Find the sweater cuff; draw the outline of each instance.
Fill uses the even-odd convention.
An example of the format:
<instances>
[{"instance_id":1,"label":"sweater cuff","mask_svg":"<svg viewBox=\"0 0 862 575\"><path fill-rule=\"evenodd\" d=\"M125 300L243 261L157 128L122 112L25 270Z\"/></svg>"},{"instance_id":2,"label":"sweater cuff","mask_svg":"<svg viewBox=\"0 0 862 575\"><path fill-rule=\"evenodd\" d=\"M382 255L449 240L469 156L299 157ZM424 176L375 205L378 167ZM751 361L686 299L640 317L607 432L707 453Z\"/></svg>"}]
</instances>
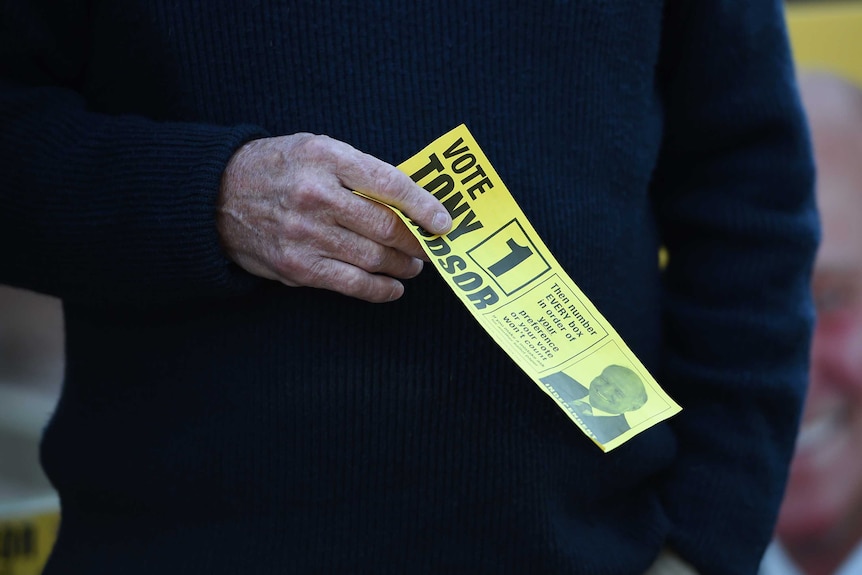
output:
<instances>
[{"instance_id":1,"label":"sweater cuff","mask_svg":"<svg viewBox=\"0 0 862 575\"><path fill-rule=\"evenodd\" d=\"M223 172L234 152L247 141L269 135L262 128L248 124L229 127L204 124L158 122L135 116L110 116L79 111L59 116L49 135L42 130L36 113L19 119L15 126L28 136L24 153L11 180L5 232L28 245L27 252L10 253L13 283L88 305L147 307L187 301L205 301L240 293L262 281L230 262L222 249L216 225L216 206Z\"/></svg>"}]
</instances>

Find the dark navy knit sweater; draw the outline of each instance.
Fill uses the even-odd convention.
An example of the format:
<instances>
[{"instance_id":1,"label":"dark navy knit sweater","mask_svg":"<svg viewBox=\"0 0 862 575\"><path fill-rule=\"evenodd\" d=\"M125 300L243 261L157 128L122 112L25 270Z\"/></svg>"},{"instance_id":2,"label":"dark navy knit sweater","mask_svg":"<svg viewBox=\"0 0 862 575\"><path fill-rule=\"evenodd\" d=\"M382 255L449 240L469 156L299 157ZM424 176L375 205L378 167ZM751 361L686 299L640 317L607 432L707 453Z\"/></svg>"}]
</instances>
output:
<instances>
[{"instance_id":1,"label":"dark navy knit sweater","mask_svg":"<svg viewBox=\"0 0 862 575\"><path fill-rule=\"evenodd\" d=\"M812 198L813 171L778 1L656 0L338 1L9 0L0 17L0 281L62 297L66 317L67 371L62 396L41 445L43 464L62 497L62 528L46 574L494 573L641 574L664 546L672 548L707 575L752 574L768 539L781 496L806 378L811 311L807 278L818 233ZM461 122L466 123L549 248L668 392L684 407L682 413L605 455L497 348L429 266L394 304L372 305L326 291L287 287L250 276L229 262L220 249L213 215L221 174L232 153L247 139L305 131L326 134L396 164ZM670 265L660 274L655 256L662 243L670 250Z\"/></svg>"}]
</instances>

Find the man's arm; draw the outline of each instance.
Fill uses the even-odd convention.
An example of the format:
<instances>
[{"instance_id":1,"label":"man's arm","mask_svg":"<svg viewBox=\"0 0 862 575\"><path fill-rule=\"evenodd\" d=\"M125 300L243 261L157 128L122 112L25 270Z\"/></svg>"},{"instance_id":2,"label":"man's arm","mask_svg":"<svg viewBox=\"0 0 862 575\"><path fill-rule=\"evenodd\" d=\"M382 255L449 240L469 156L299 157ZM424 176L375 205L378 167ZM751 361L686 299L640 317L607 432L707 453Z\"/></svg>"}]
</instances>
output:
<instances>
[{"instance_id":1,"label":"man's arm","mask_svg":"<svg viewBox=\"0 0 862 575\"><path fill-rule=\"evenodd\" d=\"M7 2L0 14L0 248L0 281L93 305L146 306L222 297L247 289L256 280L244 271L288 284L326 288L371 301L389 301L403 293L399 278L413 277L421 268L422 249L391 210L350 193L353 188L400 208L426 228L440 233L452 222L440 203L392 166L328 138L305 135L268 139L265 129L254 125L223 126L199 123L161 122L135 115L110 115L94 112L79 90L87 66L87 12L82 2L68 1L55 3Z\"/></svg>"},{"instance_id":2,"label":"man's arm","mask_svg":"<svg viewBox=\"0 0 862 575\"><path fill-rule=\"evenodd\" d=\"M780 0L761 2L705 0L691 3L678 2L669 10L660 76L666 113L666 132L662 158L654 180L654 199L670 258L665 274L664 322L666 353L658 379L684 410L670 422L679 441L679 456L664 485L664 505L673 525L669 544L705 575L753 574L768 542L783 491L805 387L813 311L809 294L809 277L819 232L813 197L813 163L794 78Z\"/></svg>"}]
</instances>

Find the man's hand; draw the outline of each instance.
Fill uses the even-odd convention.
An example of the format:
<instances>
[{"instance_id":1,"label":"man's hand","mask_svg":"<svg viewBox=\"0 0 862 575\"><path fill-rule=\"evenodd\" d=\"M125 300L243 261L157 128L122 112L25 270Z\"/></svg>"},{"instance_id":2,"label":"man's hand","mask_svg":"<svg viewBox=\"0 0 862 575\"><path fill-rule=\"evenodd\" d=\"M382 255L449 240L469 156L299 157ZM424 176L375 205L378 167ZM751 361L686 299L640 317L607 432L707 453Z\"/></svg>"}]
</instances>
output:
<instances>
[{"instance_id":1,"label":"man's hand","mask_svg":"<svg viewBox=\"0 0 862 575\"><path fill-rule=\"evenodd\" d=\"M394 167L329 137L308 133L250 141L237 151L230 161L223 176L217 210L217 224L223 246L231 259L252 274L280 281L287 285L324 288L372 302L387 302L399 298L405 289L399 279L413 278L422 270L425 255L419 243L395 213L387 207L353 194L355 190L400 209L414 221L430 232L438 234L447 232L453 223L445 208L431 195Z\"/></svg>"}]
</instances>

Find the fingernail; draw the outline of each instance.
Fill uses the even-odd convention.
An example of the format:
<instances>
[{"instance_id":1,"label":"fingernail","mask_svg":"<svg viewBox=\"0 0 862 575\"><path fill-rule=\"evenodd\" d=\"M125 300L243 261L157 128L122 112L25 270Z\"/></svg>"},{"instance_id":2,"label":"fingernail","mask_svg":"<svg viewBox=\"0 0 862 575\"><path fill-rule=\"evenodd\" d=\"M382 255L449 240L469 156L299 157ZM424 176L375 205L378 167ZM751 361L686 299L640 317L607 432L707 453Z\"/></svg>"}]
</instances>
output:
<instances>
[{"instance_id":1,"label":"fingernail","mask_svg":"<svg viewBox=\"0 0 862 575\"><path fill-rule=\"evenodd\" d=\"M437 213L433 216L432 223L432 232L439 234L445 233L450 229L452 222L448 212L442 211Z\"/></svg>"},{"instance_id":2,"label":"fingernail","mask_svg":"<svg viewBox=\"0 0 862 575\"><path fill-rule=\"evenodd\" d=\"M409 277L414 277L421 273L424 267L424 261L418 258L414 258L413 266L414 270L410 272L413 274Z\"/></svg>"},{"instance_id":3,"label":"fingernail","mask_svg":"<svg viewBox=\"0 0 862 575\"><path fill-rule=\"evenodd\" d=\"M386 301L389 302L394 301L398 299L403 295L404 291L404 286L400 282L396 282Z\"/></svg>"}]
</instances>

